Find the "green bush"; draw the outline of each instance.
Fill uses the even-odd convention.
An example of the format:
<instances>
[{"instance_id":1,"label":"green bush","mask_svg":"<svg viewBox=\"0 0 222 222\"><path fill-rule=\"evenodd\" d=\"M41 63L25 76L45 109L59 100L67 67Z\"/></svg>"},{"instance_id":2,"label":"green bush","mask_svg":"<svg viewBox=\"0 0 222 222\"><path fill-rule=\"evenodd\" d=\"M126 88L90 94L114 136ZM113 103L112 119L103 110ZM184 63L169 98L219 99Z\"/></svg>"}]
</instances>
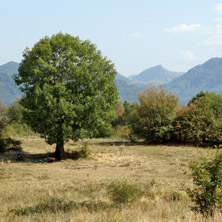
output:
<instances>
[{"instance_id":1,"label":"green bush","mask_svg":"<svg viewBox=\"0 0 222 222\"><path fill-rule=\"evenodd\" d=\"M222 143L222 123L221 119L222 105L222 95L213 93L205 92L207 93L199 92L197 96L192 99L187 107L177 107L177 116L174 120L174 138L180 142L189 142L193 143L197 145L211 146L218 145Z\"/></svg>"},{"instance_id":2,"label":"green bush","mask_svg":"<svg viewBox=\"0 0 222 222\"><path fill-rule=\"evenodd\" d=\"M144 139L148 142L165 142L170 140L171 138L173 127L173 121L176 115L176 108L178 104L179 100L176 96L166 90L162 87L150 86L147 90L143 92L138 95L140 104L136 105L134 110L130 117L130 125L132 129L132 133L138 136L138 138Z\"/></svg>"},{"instance_id":3,"label":"green bush","mask_svg":"<svg viewBox=\"0 0 222 222\"><path fill-rule=\"evenodd\" d=\"M90 151L89 146L87 142L82 142L82 148L81 146L80 150L76 151L77 150L70 152L72 153L67 153L67 157L69 158L76 159L82 158L86 158L90 155Z\"/></svg>"},{"instance_id":4,"label":"green bush","mask_svg":"<svg viewBox=\"0 0 222 222\"><path fill-rule=\"evenodd\" d=\"M215 155L201 157L201 159L191 161L189 166L191 170L194 186L193 190L188 189L188 194L191 198L194 203L194 207L192 207L193 210L207 216L209 215L213 215L216 209L222 210L222 152L217 151Z\"/></svg>"},{"instance_id":5,"label":"green bush","mask_svg":"<svg viewBox=\"0 0 222 222\"><path fill-rule=\"evenodd\" d=\"M86 158L90 155L90 151L89 146L87 142L83 142L82 148L81 149L78 153L78 157L81 158Z\"/></svg>"},{"instance_id":6,"label":"green bush","mask_svg":"<svg viewBox=\"0 0 222 222\"><path fill-rule=\"evenodd\" d=\"M112 200L113 201L117 203L125 203L132 202L138 200L142 197L144 193L138 186L130 184L125 181L123 182L113 183L108 186L108 193L110 197Z\"/></svg>"},{"instance_id":7,"label":"green bush","mask_svg":"<svg viewBox=\"0 0 222 222\"><path fill-rule=\"evenodd\" d=\"M109 203L102 201L91 201L75 202L71 200L65 200L61 198L53 197L40 202L35 205L27 206L15 209L10 210L8 214L14 214L20 216L20 215L27 216L32 215L30 214L55 213L53 214L62 212L66 213L75 210L86 210L91 213L95 212L99 212L107 210L114 208L117 208L117 206L109 204Z\"/></svg>"},{"instance_id":8,"label":"green bush","mask_svg":"<svg viewBox=\"0 0 222 222\"><path fill-rule=\"evenodd\" d=\"M130 133L128 137L128 139L130 142L134 142L138 141L138 136L133 133Z\"/></svg>"}]
</instances>

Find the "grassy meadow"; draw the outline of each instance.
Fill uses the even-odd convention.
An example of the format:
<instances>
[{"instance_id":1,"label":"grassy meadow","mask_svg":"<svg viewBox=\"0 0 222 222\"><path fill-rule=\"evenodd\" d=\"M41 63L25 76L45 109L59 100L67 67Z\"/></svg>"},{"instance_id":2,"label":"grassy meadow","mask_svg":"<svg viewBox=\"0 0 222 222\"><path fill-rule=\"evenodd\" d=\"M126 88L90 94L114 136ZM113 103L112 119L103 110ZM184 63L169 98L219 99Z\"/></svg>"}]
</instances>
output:
<instances>
[{"instance_id":1,"label":"grassy meadow","mask_svg":"<svg viewBox=\"0 0 222 222\"><path fill-rule=\"evenodd\" d=\"M39 137L24 137L20 138L15 138L22 140L22 146L25 162L16 162L16 152L11 151L0 155L0 222L26 222L30 221L35 222L80 222L84 221L101 222L133 222L182 221L186 222L199 221L222 221L222 215L217 212L213 218L205 218L191 211L190 207L192 204L186 192L186 188L192 188L192 180L188 166L189 161L208 151L197 147L169 145L154 145L132 144L126 141L114 139L93 139L87 141L91 152L90 156L85 159L81 159L76 160L70 159L61 162L47 163L40 163L39 160L54 152L55 146L51 146L47 144ZM142 192L142 196L139 200L126 203L118 203L112 200L109 190L110 184L116 184L123 182L139 187ZM70 142L66 144L65 149L70 152L80 149L82 143L76 143Z\"/></svg>"}]
</instances>

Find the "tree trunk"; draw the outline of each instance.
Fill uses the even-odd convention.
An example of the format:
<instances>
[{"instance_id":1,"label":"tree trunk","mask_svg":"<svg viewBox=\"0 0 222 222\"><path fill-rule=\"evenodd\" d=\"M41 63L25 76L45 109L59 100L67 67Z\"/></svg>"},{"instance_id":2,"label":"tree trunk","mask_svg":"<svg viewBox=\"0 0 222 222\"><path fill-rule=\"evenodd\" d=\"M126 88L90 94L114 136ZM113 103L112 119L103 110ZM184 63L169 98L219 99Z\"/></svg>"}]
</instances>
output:
<instances>
[{"instance_id":1,"label":"tree trunk","mask_svg":"<svg viewBox=\"0 0 222 222\"><path fill-rule=\"evenodd\" d=\"M65 155L64 146L64 141L60 142L56 144L56 149L54 155L56 159L57 160L61 160L65 159L66 153Z\"/></svg>"}]
</instances>

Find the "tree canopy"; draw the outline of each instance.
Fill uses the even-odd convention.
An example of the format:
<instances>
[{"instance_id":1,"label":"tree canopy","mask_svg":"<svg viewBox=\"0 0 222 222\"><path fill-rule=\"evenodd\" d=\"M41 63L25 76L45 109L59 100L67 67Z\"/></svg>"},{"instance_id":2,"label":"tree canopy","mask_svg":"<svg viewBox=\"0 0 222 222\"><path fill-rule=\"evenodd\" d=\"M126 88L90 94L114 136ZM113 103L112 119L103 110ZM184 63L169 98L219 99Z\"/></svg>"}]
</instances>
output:
<instances>
[{"instance_id":1,"label":"tree canopy","mask_svg":"<svg viewBox=\"0 0 222 222\"><path fill-rule=\"evenodd\" d=\"M158 87L152 86L143 92L139 94L139 98L140 104L137 104L135 110L132 114L130 123L132 128L132 132L140 138L142 138L149 142L162 142L166 141L170 139L171 132L173 129L173 125L172 125L174 118L176 114L175 110L178 104L179 100L176 96L159 86Z\"/></svg>"},{"instance_id":2,"label":"tree canopy","mask_svg":"<svg viewBox=\"0 0 222 222\"><path fill-rule=\"evenodd\" d=\"M221 144L222 138L222 94L216 94L212 92L200 92L190 101L188 106L183 111L179 113L175 119L174 123L175 127L174 132L178 138L182 142L194 142L198 145L208 144L209 145L217 145Z\"/></svg>"},{"instance_id":3,"label":"tree canopy","mask_svg":"<svg viewBox=\"0 0 222 222\"><path fill-rule=\"evenodd\" d=\"M15 81L19 86L24 95L20 103L25 108L24 115L27 124L31 126L33 130L41 134L49 144L57 143L55 156L59 159L64 158L64 143L70 139L76 140L88 137L100 136L100 132L105 132L114 114L113 110L118 98L115 82L116 71L113 64L107 58L102 56L100 51L89 41L81 41L78 37L74 37L68 34L59 33L49 38L47 36L36 43L32 49L27 48L24 52L22 61L19 68L19 73L14 76Z\"/></svg>"}]
</instances>

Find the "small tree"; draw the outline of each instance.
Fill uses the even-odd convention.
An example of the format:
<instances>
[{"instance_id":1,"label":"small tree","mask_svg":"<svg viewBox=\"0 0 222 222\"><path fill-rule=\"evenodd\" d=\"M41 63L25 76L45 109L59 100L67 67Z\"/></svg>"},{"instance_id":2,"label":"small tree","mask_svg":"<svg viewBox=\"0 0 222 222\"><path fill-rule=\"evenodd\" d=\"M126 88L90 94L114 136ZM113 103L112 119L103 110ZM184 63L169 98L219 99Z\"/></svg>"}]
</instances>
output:
<instances>
[{"instance_id":1,"label":"small tree","mask_svg":"<svg viewBox=\"0 0 222 222\"><path fill-rule=\"evenodd\" d=\"M12 122L22 123L22 116L23 108L19 102L19 100L16 100L15 102L11 104L8 108L7 115L11 123Z\"/></svg>"},{"instance_id":2,"label":"small tree","mask_svg":"<svg viewBox=\"0 0 222 222\"><path fill-rule=\"evenodd\" d=\"M116 116L112 124L114 128L115 126L115 129L118 125L121 126L125 125L125 120L124 116L125 112L124 106L122 102L118 102L115 108L115 112Z\"/></svg>"},{"instance_id":3,"label":"small tree","mask_svg":"<svg viewBox=\"0 0 222 222\"><path fill-rule=\"evenodd\" d=\"M135 110L131 116L131 125L133 133L139 137L144 139L150 142L161 142L169 140L171 135L171 131L174 129L172 123L175 116L175 110L178 104L179 99L173 94L168 92L162 87L151 86L144 92L139 94L139 98L140 104L136 106Z\"/></svg>"},{"instance_id":4,"label":"small tree","mask_svg":"<svg viewBox=\"0 0 222 222\"><path fill-rule=\"evenodd\" d=\"M14 78L24 95L20 103L25 108L24 117L28 125L36 132L40 133L46 140L50 144L56 143L56 148L55 155L59 160L65 157L64 147L64 143L70 139L76 140L88 137L99 136L100 132L104 133L108 127L114 115L113 110L118 98L115 82L115 78L116 72L113 65L106 57L102 57L101 52L96 49L96 46L88 41L82 41L77 37L73 37L70 35L60 33L51 37L45 37L35 44L31 50L27 48L23 55L24 58L21 63L19 69L19 73Z\"/></svg>"},{"instance_id":5,"label":"small tree","mask_svg":"<svg viewBox=\"0 0 222 222\"><path fill-rule=\"evenodd\" d=\"M191 170L193 179L194 186L194 190L188 190L188 193L195 205L192 209L205 215L212 215L216 209L222 209L222 152L216 152L216 154L212 156L212 155L207 157L203 157L199 160L193 160L189 166Z\"/></svg>"},{"instance_id":6,"label":"small tree","mask_svg":"<svg viewBox=\"0 0 222 222\"><path fill-rule=\"evenodd\" d=\"M178 112L174 122L174 131L176 136L180 141L185 142L183 141L190 142L195 142L198 146L199 144L206 145L218 145L222 143L222 95L207 92L205 93L202 92L197 94L197 96L192 99L189 103L188 107L184 107L180 112Z\"/></svg>"},{"instance_id":7,"label":"small tree","mask_svg":"<svg viewBox=\"0 0 222 222\"><path fill-rule=\"evenodd\" d=\"M7 117L8 108L5 104L4 106L0 100L0 120L6 119Z\"/></svg>"}]
</instances>

